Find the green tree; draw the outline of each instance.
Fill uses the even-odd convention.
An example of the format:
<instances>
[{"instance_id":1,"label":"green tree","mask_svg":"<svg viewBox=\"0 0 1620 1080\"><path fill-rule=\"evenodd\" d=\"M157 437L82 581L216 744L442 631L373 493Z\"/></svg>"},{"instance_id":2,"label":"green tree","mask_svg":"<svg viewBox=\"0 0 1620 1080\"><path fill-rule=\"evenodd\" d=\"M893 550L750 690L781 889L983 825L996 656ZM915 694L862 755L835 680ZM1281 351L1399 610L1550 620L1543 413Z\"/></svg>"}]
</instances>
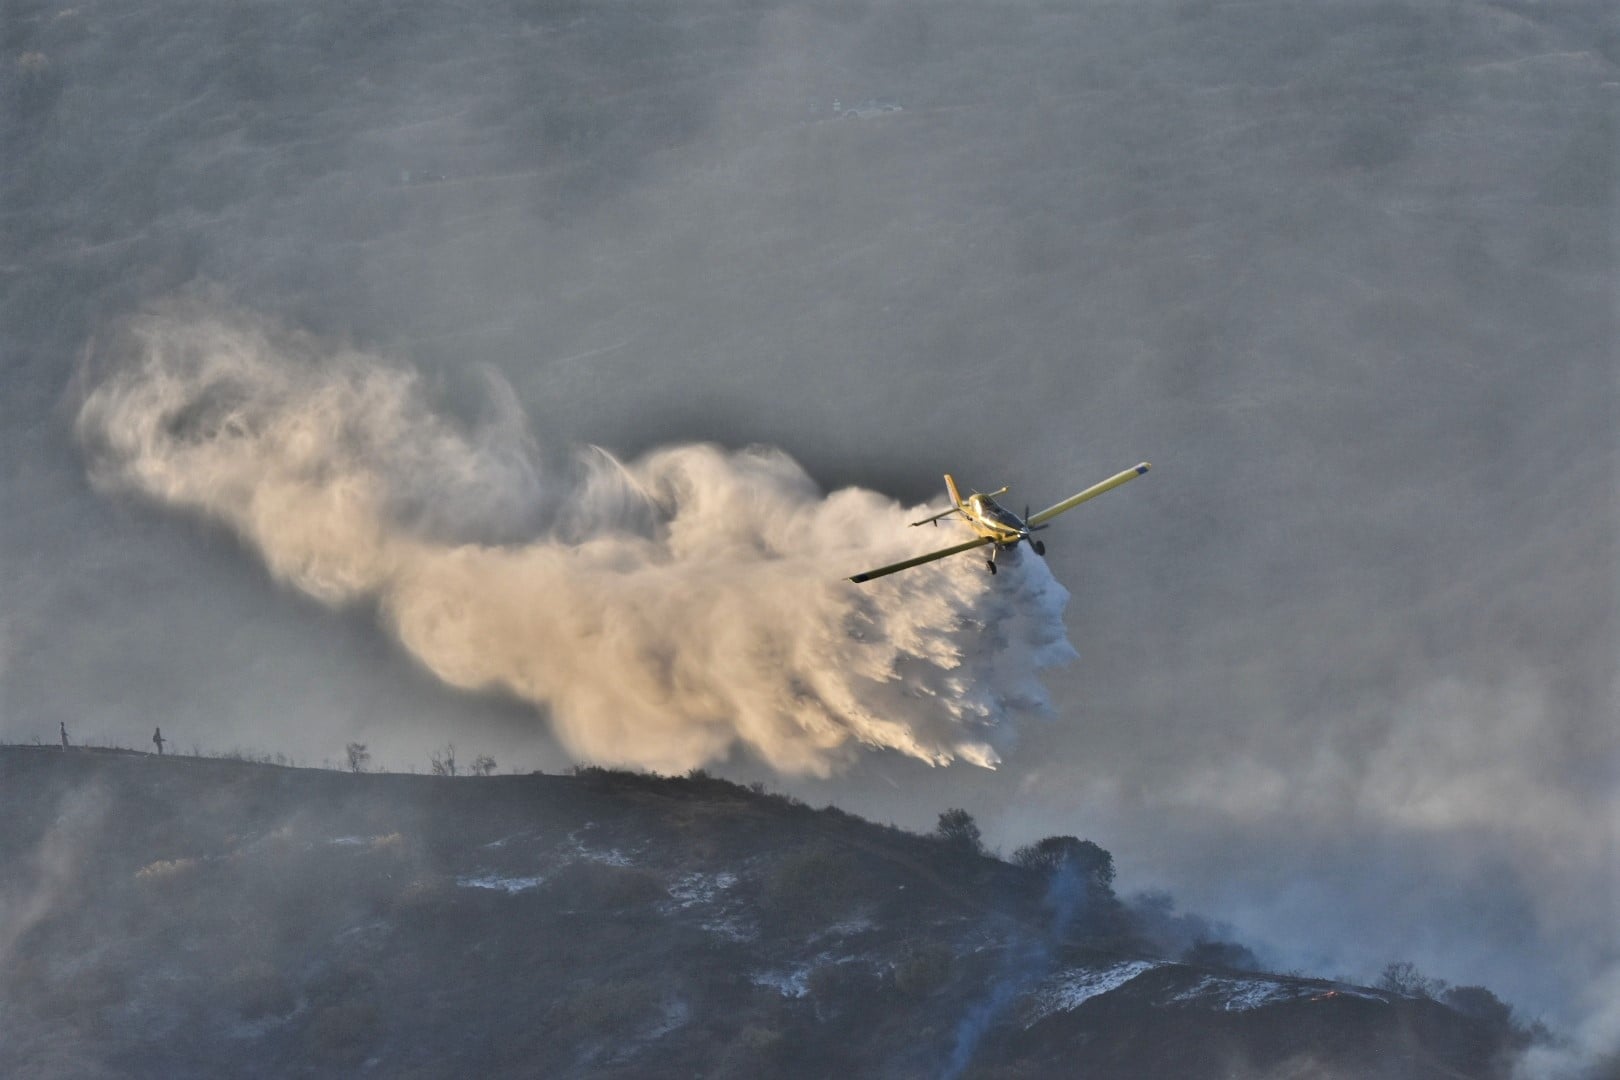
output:
<instances>
[{"instance_id":1,"label":"green tree","mask_svg":"<svg viewBox=\"0 0 1620 1080\"><path fill-rule=\"evenodd\" d=\"M1438 999L1447 989L1447 983L1443 980L1430 978L1422 974L1411 962L1402 961L1389 963L1383 970L1376 984L1377 988L1403 996L1433 999Z\"/></svg>"},{"instance_id":2,"label":"green tree","mask_svg":"<svg viewBox=\"0 0 1620 1080\"><path fill-rule=\"evenodd\" d=\"M1262 970L1262 966L1254 952L1239 943L1203 940L1196 943L1183 952L1181 962L1200 967L1245 972L1254 972Z\"/></svg>"},{"instance_id":3,"label":"green tree","mask_svg":"<svg viewBox=\"0 0 1620 1080\"><path fill-rule=\"evenodd\" d=\"M984 851L980 830L973 818L967 811L959 808L951 808L939 815L935 835L952 848L967 853L980 854Z\"/></svg>"},{"instance_id":4,"label":"green tree","mask_svg":"<svg viewBox=\"0 0 1620 1080\"><path fill-rule=\"evenodd\" d=\"M1034 844L1021 847L1014 852L1013 861L1020 866L1043 873L1049 876L1066 867L1087 882L1103 890L1110 891L1116 874L1111 853L1091 841L1064 835L1047 837Z\"/></svg>"},{"instance_id":5,"label":"green tree","mask_svg":"<svg viewBox=\"0 0 1620 1080\"><path fill-rule=\"evenodd\" d=\"M1461 986L1444 990L1440 997L1441 1002L1457 1011L1485 1022L1501 1030L1511 1029L1513 1025L1513 1009L1484 986Z\"/></svg>"}]
</instances>

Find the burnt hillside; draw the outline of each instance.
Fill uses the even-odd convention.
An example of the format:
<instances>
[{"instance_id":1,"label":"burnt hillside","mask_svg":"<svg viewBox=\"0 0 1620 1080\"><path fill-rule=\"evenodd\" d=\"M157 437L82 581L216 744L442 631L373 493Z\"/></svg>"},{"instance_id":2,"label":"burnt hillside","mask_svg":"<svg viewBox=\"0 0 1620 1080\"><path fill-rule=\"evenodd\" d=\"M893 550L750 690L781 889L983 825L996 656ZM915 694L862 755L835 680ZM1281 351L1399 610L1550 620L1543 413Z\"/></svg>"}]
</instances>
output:
<instances>
[{"instance_id":1,"label":"burnt hillside","mask_svg":"<svg viewBox=\"0 0 1620 1080\"><path fill-rule=\"evenodd\" d=\"M1161 954L1101 877L1047 872L701 775L679 780L589 769L572 776L449 777L359 774L123 752L12 747L0 751L0 905L0 1073L11 1077L186 1076L829 1076L1505 1076L1514 1037L1505 1017L1477 1018L1436 1002L1339 984L1179 962Z\"/></svg>"}]
</instances>

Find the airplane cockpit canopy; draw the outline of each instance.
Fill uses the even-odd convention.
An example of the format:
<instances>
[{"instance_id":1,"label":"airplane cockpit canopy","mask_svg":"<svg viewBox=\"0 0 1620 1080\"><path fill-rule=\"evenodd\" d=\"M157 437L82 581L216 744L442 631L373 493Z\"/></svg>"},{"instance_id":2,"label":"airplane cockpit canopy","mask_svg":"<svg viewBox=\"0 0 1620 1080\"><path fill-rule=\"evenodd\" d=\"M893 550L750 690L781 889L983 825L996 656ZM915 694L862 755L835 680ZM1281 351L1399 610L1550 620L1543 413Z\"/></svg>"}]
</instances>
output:
<instances>
[{"instance_id":1,"label":"airplane cockpit canopy","mask_svg":"<svg viewBox=\"0 0 1620 1080\"><path fill-rule=\"evenodd\" d=\"M1014 530L1020 530L1023 524L1019 519L997 503L991 496L976 494L971 497L969 501L976 504L980 516L987 520Z\"/></svg>"}]
</instances>

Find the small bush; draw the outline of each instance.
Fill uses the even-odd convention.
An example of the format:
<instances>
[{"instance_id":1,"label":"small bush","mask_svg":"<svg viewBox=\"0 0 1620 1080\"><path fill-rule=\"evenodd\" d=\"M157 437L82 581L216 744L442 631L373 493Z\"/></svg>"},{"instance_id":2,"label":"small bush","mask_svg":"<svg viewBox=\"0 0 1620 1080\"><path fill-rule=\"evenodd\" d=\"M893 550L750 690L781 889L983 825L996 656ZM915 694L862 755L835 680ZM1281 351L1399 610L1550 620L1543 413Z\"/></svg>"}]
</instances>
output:
<instances>
[{"instance_id":1,"label":"small bush","mask_svg":"<svg viewBox=\"0 0 1620 1080\"><path fill-rule=\"evenodd\" d=\"M783 858L766 877L761 896L762 908L769 917L793 928L824 924L845 912L856 896L858 881L857 867L852 857L832 848L817 846L799 850Z\"/></svg>"},{"instance_id":2,"label":"small bush","mask_svg":"<svg viewBox=\"0 0 1620 1080\"><path fill-rule=\"evenodd\" d=\"M1446 990L1447 985L1443 980L1433 979L1423 975L1411 962L1391 962L1384 969L1375 985L1380 989L1403 996L1436 999Z\"/></svg>"},{"instance_id":3,"label":"small bush","mask_svg":"<svg viewBox=\"0 0 1620 1080\"><path fill-rule=\"evenodd\" d=\"M562 868L547 883L547 890L564 906L574 909L612 910L655 903L667 897L667 892L659 876L643 868L614 866L590 861L576 861Z\"/></svg>"},{"instance_id":4,"label":"small bush","mask_svg":"<svg viewBox=\"0 0 1620 1080\"><path fill-rule=\"evenodd\" d=\"M1263 970L1257 956L1247 947L1233 942L1201 941L1186 949L1181 958L1182 962L1196 966L1240 972L1255 972Z\"/></svg>"},{"instance_id":5,"label":"small bush","mask_svg":"<svg viewBox=\"0 0 1620 1080\"><path fill-rule=\"evenodd\" d=\"M789 1062L784 1060L789 1044L780 1028L749 1023L741 1029L722 1052L716 1070L716 1077L754 1080L758 1077L779 1074Z\"/></svg>"},{"instance_id":6,"label":"small bush","mask_svg":"<svg viewBox=\"0 0 1620 1080\"><path fill-rule=\"evenodd\" d=\"M1475 1018L1500 1029L1511 1029L1513 1025L1512 1008L1483 986L1463 986L1446 989L1440 996L1440 1001L1454 1010Z\"/></svg>"},{"instance_id":7,"label":"small bush","mask_svg":"<svg viewBox=\"0 0 1620 1080\"><path fill-rule=\"evenodd\" d=\"M911 946L894 966L894 982L896 989L906 996L915 999L927 997L950 980L954 959L947 946L935 942Z\"/></svg>"},{"instance_id":8,"label":"small bush","mask_svg":"<svg viewBox=\"0 0 1620 1080\"><path fill-rule=\"evenodd\" d=\"M427 912L450 905L456 897L453 879L440 875L429 875L407 882L392 899L390 906L402 912L418 911Z\"/></svg>"},{"instance_id":9,"label":"small bush","mask_svg":"<svg viewBox=\"0 0 1620 1080\"><path fill-rule=\"evenodd\" d=\"M858 1005L879 987L878 979L867 965L858 961L839 963L822 963L812 970L807 978L807 986L816 1004L818 1013L840 1011L852 1005Z\"/></svg>"},{"instance_id":10,"label":"small bush","mask_svg":"<svg viewBox=\"0 0 1620 1080\"><path fill-rule=\"evenodd\" d=\"M596 765L576 764L571 771L573 776L599 790L611 790L633 782L643 781L648 778L648 774L620 768L610 768Z\"/></svg>"},{"instance_id":11,"label":"small bush","mask_svg":"<svg viewBox=\"0 0 1620 1080\"><path fill-rule=\"evenodd\" d=\"M662 996L662 989L650 978L631 978L596 983L571 996L553 1009L551 1018L557 1026L570 1031L576 1036L595 1038L623 1034L656 1011Z\"/></svg>"}]
</instances>

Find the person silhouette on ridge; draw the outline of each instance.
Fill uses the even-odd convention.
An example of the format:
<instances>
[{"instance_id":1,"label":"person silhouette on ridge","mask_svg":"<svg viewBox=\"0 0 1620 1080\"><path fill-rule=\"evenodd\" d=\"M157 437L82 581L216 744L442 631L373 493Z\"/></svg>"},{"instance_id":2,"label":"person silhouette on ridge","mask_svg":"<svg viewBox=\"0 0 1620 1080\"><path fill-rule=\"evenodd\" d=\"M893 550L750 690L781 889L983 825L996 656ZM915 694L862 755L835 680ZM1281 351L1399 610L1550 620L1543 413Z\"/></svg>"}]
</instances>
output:
<instances>
[{"instance_id":1,"label":"person silhouette on ridge","mask_svg":"<svg viewBox=\"0 0 1620 1080\"><path fill-rule=\"evenodd\" d=\"M164 752L163 747L166 740L162 735L160 726L155 728L152 741L156 747L156 751L159 756L163 756Z\"/></svg>"}]
</instances>

